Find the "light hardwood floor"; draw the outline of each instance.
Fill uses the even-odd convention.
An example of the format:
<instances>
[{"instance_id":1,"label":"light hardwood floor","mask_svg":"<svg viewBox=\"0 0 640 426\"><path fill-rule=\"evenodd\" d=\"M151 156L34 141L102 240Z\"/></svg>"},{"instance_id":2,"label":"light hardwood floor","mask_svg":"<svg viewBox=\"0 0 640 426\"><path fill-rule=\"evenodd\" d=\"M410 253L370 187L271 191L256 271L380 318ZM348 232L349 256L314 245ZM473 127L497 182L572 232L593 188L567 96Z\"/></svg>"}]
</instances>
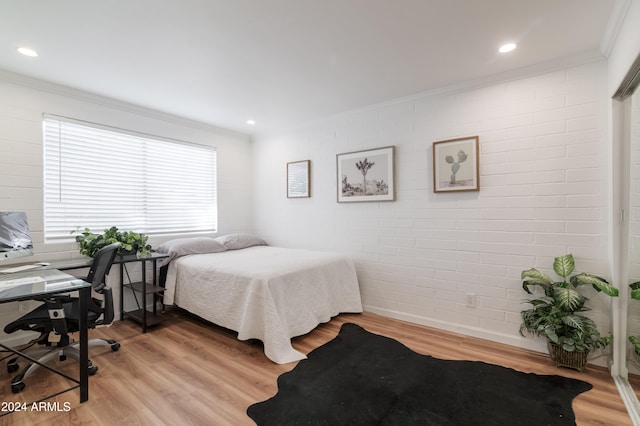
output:
<instances>
[{"instance_id":1,"label":"light hardwood floor","mask_svg":"<svg viewBox=\"0 0 640 426\"><path fill-rule=\"evenodd\" d=\"M90 378L89 402L80 404L77 389L49 401L59 403L58 411L49 411L56 406L43 407L49 410L17 412L0 418L0 425L254 425L245 413L250 404L270 398L277 390L276 380L279 375L292 369L296 364L277 365L265 358L260 342L239 342L233 332L199 320L181 311L172 311L170 320L142 335L138 325L129 321L120 321L110 327L90 331L90 336L115 338L122 344L120 351L114 353L107 347L90 348L90 359L99 366L99 372ZM588 381L595 387L573 400L578 425L632 425L623 403L607 370L600 367L588 366L584 373L554 367L546 355L383 317L373 313L341 315L304 336L293 339L294 348L306 353L334 338L344 322L357 323L369 331L394 338L417 352L445 359L478 360L537 374L556 374ZM0 372L0 401L9 402L29 400L59 389L65 382L49 372L41 371L27 379L27 388L19 394L11 394L9 383L10 376L2 365ZM60 364L74 374L77 368L71 359Z\"/></svg>"}]
</instances>

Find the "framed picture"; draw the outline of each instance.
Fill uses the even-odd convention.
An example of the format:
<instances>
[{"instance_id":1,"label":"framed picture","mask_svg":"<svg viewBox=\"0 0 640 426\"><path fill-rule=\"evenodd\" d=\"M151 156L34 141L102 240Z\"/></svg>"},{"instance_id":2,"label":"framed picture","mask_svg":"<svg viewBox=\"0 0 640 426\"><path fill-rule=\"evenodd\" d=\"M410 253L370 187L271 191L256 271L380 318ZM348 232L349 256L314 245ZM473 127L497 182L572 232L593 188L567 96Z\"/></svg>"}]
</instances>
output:
<instances>
[{"instance_id":1,"label":"framed picture","mask_svg":"<svg viewBox=\"0 0 640 426\"><path fill-rule=\"evenodd\" d=\"M287 163L287 198L306 198L310 197L310 160L306 160Z\"/></svg>"},{"instance_id":2,"label":"framed picture","mask_svg":"<svg viewBox=\"0 0 640 426\"><path fill-rule=\"evenodd\" d=\"M478 153L479 145L479 139L477 135L471 137L447 140L433 143L433 170L434 192L446 192L479 191L479 157Z\"/></svg>"},{"instance_id":3,"label":"framed picture","mask_svg":"<svg viewBox=\"0 0 640 426\"><path fill-rule=\"evenodd\" d=\"M341 154L337 154L337 202L395 201L395 175L394 171L395 157L395 146Z\"/></svg>"}]
</instances>

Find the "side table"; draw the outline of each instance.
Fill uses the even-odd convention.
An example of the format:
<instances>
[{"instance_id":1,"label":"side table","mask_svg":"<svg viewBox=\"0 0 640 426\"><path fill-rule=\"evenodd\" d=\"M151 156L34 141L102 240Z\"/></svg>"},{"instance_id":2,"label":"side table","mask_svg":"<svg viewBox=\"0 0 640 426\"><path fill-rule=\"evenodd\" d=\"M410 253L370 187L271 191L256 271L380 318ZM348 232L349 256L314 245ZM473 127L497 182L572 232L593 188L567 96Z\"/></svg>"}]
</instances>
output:
<instances>
[{"instance_id":1,"label":"side table","mask_svg":"<svg viewBox=\"0 0 640 426\"><path fill-rule=\"evenodd\" d=\"M114 263L119 265L120 281L120 297L121 319L129 318L141 324L143 332L146 332L148 327L155 325L163 321L167 317L163 314L164 304L161 313L157 311L158 298L164 291L164 287L160 286L158 280L158 260L168 257L166 254L155 253L151 253L146 255L134 255L116 256ZM136 301L138 309L131 311L125 311L124 306L124 292L125 288L130 289ZM141 267L141 281L132 282L126 266L131 263L140 263ZM150 262L152 267L152 278L150 282L147 282L147 262ZM153 305L151 311L147 307L147 295L151 295L153 299ZM141 301L137 298L139 294Z\"/></svg>"}]
</instances>

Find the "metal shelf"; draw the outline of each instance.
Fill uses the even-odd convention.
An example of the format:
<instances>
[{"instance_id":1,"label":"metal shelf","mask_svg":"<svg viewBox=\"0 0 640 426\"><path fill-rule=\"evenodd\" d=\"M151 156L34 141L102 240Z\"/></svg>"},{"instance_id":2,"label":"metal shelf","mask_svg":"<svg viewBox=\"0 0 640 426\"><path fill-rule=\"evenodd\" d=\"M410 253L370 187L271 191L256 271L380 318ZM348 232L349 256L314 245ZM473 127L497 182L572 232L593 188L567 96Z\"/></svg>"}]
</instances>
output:
<instances>
[{"instance_id":1,"label":"metal shelf","mask_svg":"<svg viewBox=\"0 0 640 426\"><path fill-rule=\"evenodd\" d=\"M168 255L156 253L152 253L148 255L138 255L117 256L113 264L119 264L120 270L120 284L121 288L120 295L121 319L129 318L141 324L143 332L146 332L148 327L156 325L168 317L157 311L158 302L162 302L161 296L165 289L158 282L158 269L157 260L168 257ZM135 299L138 310L124 312L124 288L130 289ZM126 267L127 263L140 263L142 279L141 281L131 282L128 271ZM151 262L153 270L151 281L147 281L146 271L147 262ZM147 309L147 295L151 295L153 304L152 310ZM141 300L139 300L137 294L141 294ZM125 282L125 272L128 281L130 282ZM162 304L162 312L164 309L164 304Z\"/></svg>"},{"instance_id":2,"label":"metal shelf","mask_svg":"<svg viewBox=\"0 0 640 426\"><path fill-rule=\"evenodd\" d=\"M168 318L165 314L161 313L154 313L150 311L146 311L146 323L147 327L156 325ZM141 324L144 324L145 318L145 314L142 309L137 309L139 310L125 312L125 317L133 320Z\"/></svg>"}]
</instances>

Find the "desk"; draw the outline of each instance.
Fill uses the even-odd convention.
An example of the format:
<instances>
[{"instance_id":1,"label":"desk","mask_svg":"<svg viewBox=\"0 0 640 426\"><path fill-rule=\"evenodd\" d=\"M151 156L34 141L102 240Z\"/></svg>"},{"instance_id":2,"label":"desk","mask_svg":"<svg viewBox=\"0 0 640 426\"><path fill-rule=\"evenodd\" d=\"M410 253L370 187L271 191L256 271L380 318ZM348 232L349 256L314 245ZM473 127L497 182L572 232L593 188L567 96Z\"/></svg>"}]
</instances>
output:
<instances>
[{"instance_id":1,"label":"desk","mask_svg":"<svg viewBox=\"0 0 640 426\"><path fill-rule=\"evenodd\" d=\"M141 324L143 332L146 332L148 327L156 325L167 318L156 310L156 304L165 289L159 285L157 273L159 260L170 257L166 254L154 252L149 254L117 255L112 263L119 266L120 302L120 320L129 318ZM32 274L38 274L42 271L54 269L63 271L67 270L87 268L91 266L92 259L83 258L76 260L49 260L49 265L35 268L27 271ZM125 265L140 262L142 278L140 282L125 282L125 273L129 276ZM139 309L127 312L124 308L124 288L131 288ZM151 280L147 280L146 271L147 261L151 264L153 270ZM150 311L146 309L147 295L153 296L153 309ZM0 273L0 280L6 279L10 276L12 277L17 274L6 275ZM136 293L141 294L141 301L137 300ZM13 264L9 266L19 266L23 264Z\"/></svg>"},{"instance_id":2,"label":"desk","mask_svg":"<svg viewBox=\"0 0 640 426\"><path fill-rule=\"evenodd\" d=\"M61 375L77 384L57 394L42 398L39 402L73 389L80 388L80 403L88 401L88 336L87 323L88 303L91 292L91 285L68 274L54 269L49 269L0 275L0 281L24 278L39 277L43 278L44 282L17 285L9 287L0 287L0 303L4 303L28 300L40 300L55 294L79 291L79 297L80 316L79 329L80 356L79 369L79 379L72 378L46 365L38 363L38 361L0 342L0 347L28 360L36 363L49 370Z\"/></svg>"},{"instance_id":3,"label":"desk","mask_svg":"<svg viewBox=\"0 0 640 426\"><path fill-rule=\"evenodd\" d=\"M158 261L169 257L169 255L156 252L146 254L116 255L112 265L118 265L120 290L119 296L120 308L120 320L129 318L141 324L143 332L147 332L148 327L158 324L168 318L161 312L157 312L156 305L165 289L160 284L158 278ZM50 265L37 268L30 271L40 271L53 268L60 270L66 270L86 268L91 266L91 259L72 260L61 261L50 260ZM125 311L124 304L124 292L125 288L131 289L138 309L130 311ZM141 281L131 282L126 264L139 263L141 270ZM150 311L146 309L148 296L153 297L153 307ZM152 277L148 280L147 273L147 261L152 266ZM136 292L141 296L141 300L137 299ZM125 282L125 273L128 280ZM0 275L1 280L3 275Z\"/></svg>"}]
</instances>

